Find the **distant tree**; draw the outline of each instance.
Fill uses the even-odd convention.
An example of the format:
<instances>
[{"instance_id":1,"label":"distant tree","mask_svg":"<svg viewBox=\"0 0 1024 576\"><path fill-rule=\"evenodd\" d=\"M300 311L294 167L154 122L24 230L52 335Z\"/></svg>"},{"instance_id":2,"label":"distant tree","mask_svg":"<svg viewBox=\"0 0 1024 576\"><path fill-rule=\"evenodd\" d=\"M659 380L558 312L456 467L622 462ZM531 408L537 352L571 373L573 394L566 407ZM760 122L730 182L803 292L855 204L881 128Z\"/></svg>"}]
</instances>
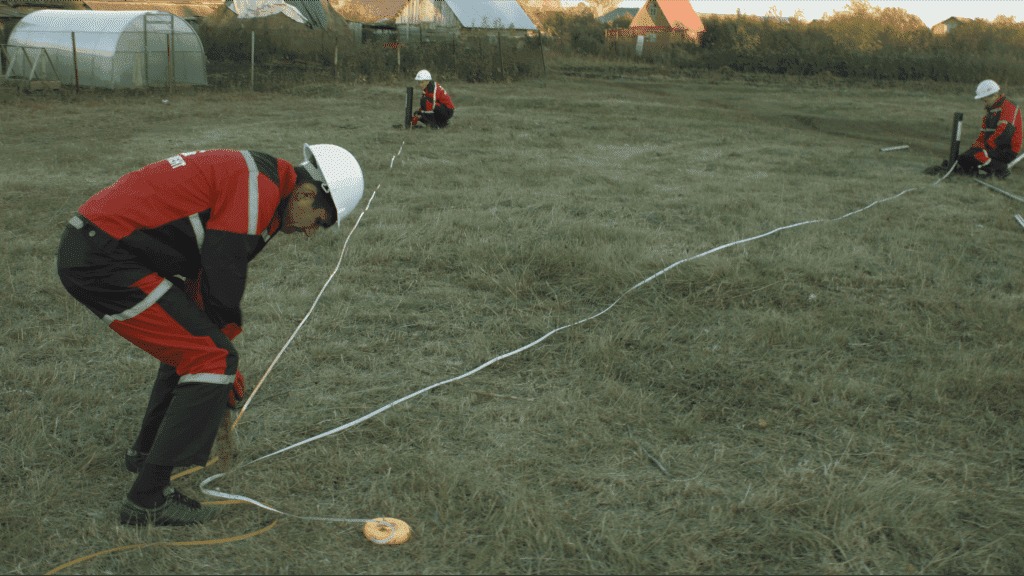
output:
<instances>
[{"instance_id":1,"label":"distant tree","mask_svg":"<svg viewBox=\"0 0 1024 576\"><path fill-rule=\"evenodd\" d=\"M876 52L884 48L901 49L919 45L925 42L930 34L921 19L900 8L881 8L874 6L866 0L851 0L844 10L831 14L814 24L831 36L838 47L857 52Z\"/></svg>"},{"instance_id":2,"label":"distant tree","mask_svg":"<svg viewBox=\"0 0 1024 576\"><path fill-rule=\"evenodd\" d=\"M571 10L549 12L545 13L540 24L543 31L550 37L554 37L571 48L574 52L590 54L599 53L605 44L604 32L605 26L596 20L589 10Z\"/></svg>"},{"instance_id":3,"label":"distant tree","mask_svg":"<svg viewBox=\"0 0 1024 576\"><path fill-rule=\"evenodd\" d=\"M881 10L878 15L883 44L889 47L903 49L925 44L931 36L930 30L926 27L921 19L901 8L890 7Z\"/></svg>"},{"instance_id":4,"label":"distant tree","mask_svg":"<svg viewBox=\"0 0 1024 576\"><path fill-rule=\"evenodd\" d=\"M821 19L819 24L835 41L837 45L856 51L865 52L872 52L881 47L879 19L881 9L871 5L867 0L852 0L843 11L836 12Z\"/></svg>"},{"instance_id":5,"label":"distant tree","mask_svg":"<svg viewBox=\"0 0 1024 576\"><path fill-rule=\"evenodd\" d=\"M623 15L619 16L607 24L611 28L622 29L630 27L634 18L628 14Z\"/></svg>"},{"instance_id":6,"label":"distant tree","mask_svg":"<svg viewBox=\"0 0 1024 576\"><path fill-rule=\"evenodd\" d=\"M772 5L766 14L765 18L770 20L781 21L779 22L786 20L780 9L776 5Z\"/></svg>"}]
</instances>

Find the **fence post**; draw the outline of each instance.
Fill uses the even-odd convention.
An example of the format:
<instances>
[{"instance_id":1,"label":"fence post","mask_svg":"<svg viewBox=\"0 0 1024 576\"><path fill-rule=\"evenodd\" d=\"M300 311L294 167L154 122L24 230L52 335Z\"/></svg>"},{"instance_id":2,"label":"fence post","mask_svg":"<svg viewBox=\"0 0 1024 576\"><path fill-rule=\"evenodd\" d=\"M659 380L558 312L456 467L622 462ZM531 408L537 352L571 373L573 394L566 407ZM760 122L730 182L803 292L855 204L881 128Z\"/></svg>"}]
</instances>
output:
<instances>
[{"instance_id":1,"label":"fence post","mask_svg":"<svg viewBox=\"0 0 1024 576\"><path fill-rule=\"evenodd\" d=\"M538 39L542 64L543 77L546 81L546 63L544 54L543 37L542 31L538 27Z\"/></svg>"},{"instance_id":2,"label":"fence post","mask_svg":"<svg viewBox=\"0 0 1024 576\"><path fill-rule=\"evenodd\" d=\"M148 24L149 20L147 16L144 16L143 21L143 68L144 77L143 86L148 88L150 86L149 67L149 54L148 31Z\"/></svg>"},{"instance_id":3,"label":"fence post","mask_svg":"<svg viewBox=\"0 0 1024 576\"><path fill-rule=\"evenodd\" d=\"M250 80L250 90L254 92L254 85L255 63L255 30L251 30L251 57Z\"/></svg>"},{"instance_id":4,"label":"fence post","mask_svg":"<svg viewBox=\"0 0 1024 576\"><path fill-rule=\"evenodd\" d=\"M169 94L171 90L171 75L172 71L171 66L171 39L170 35L166 35L166 55L167 59L165 68L166 86Z\"/></svg>"},{"instance_id":5,"label":"fence post","mask_svg":"<svg viewBox=\"0 0 1024 576\"><path fill-rule=\"evenodd\" d=\"M71 33L72 46L73 58L73 62L75 85L75 91L78 92L79 90L79 71L77 57L77 49L75 32L73 30Z\"/></svg>"},{"instance_id":6,"label":"fence post","mask_svg":"<svg viewBox=\"0 0 1024 576\"><path fill-rule=\"evenodd\" d=\"M497 41L499 61L499 71L503 80L506 80L505 76L503 64L503 56L501 36L501 28L497 28Z\"/></svg>"},{"instance_id":7,"label":"fence post","mask_svg":"<svg viewBox=\"0 0 1024 576\"><path fill-rule=\"evenodd\" d=\"M175 69L176 47L175 42L176 40L174 26L174 16L170 15L170 33L168 39L169 44L168 51L168 60L169 94L173 94L174 83L176 79L175 74Z\"/></svg>"}]
</instances>

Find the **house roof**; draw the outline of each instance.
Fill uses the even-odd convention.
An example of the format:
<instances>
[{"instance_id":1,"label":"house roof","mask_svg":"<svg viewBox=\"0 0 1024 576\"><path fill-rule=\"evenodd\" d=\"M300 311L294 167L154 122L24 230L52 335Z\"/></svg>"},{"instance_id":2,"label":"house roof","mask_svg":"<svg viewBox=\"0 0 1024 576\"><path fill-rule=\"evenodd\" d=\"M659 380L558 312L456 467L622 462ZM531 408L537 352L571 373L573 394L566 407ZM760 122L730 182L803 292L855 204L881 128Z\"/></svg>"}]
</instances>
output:
<instances>
[{"instance_id":1,"label":"house roof","mask_svg":"<svg viewBox=\"0 0 1024 576\"><path fill-rule=\"evenodd\" d=\"M516 0L444 0L463 26L469 28L495 27L510 28L520 30L537 30L536 26Z\"/></svg>"},{"instance_id":2,"label":"house roof","mask_svg":"<svg viewBox=\"0 0 1024 576\"><path fill-rule=\"evenodd\" d=\"M640 8L616 8L599 17L598 20L604 24L625 16L630 18L634 18Z\"/></svg>"},{"instance_id":3,"label":"house roof","mask_svg":"<svg viewBox=\"0 0 1024 576\"><path fill-rule=\"evenodd\" d=\"M135 1L127 0L84 0L84 4L91 10L113 10L117 11L156 10L166 12L184 18L206 17L212 14L223 5L223 0L155 0L151 1L141 0Z\"/></svg>"},{"instance_id":4,"label":"house roof","mask_svg":"<svg viewBox=\"0 0 1024 576\"><path fill-rule=\"evenodd\" d=\"M704 31L704 26L689 0L655 0L661 9L672 28L677 28L684 27L688 30L699 32Z\"/></svg>"},{"instance_id":5,"label":"house roof","mask_svg":"<svg viewBox=\"0 0 1024 576\"><path fill-rule=\"evenodd\" d=\"M637 13L629 28L668 27L676 31L685 30L688 36L695 37L705 30L699 16L690 4L689 0L647 0Z\"/></svg>"}]
</instances>

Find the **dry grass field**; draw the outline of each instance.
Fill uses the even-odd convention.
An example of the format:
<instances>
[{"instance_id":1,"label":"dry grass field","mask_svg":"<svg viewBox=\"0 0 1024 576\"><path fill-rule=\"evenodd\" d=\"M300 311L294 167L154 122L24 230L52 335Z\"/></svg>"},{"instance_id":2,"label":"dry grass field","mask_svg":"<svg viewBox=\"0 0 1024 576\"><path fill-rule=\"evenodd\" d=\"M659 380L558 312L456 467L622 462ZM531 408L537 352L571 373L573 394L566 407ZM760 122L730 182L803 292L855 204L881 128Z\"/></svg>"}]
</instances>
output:
<instances>
[{"instance_id":1,"label":"dry grass field","mask_svg":"<svg viewBox=\"0 0 1024 576\"><path fill-rule=\"evenodd\" d=\"M294 84L272 93L208 91L153 93L0 93L0 436L0 572L42 573L98 552L63 573L1024 573L1022 244L1024 232L1012 216L1024 206L963 178L934 183L920 170L945 158L952 112L964 111L971 134L980 112L969 85L878 85L736 77L649 78L599 77L577 66L570 75L514 84L446 84L459 108L451 130L398 131L405 84ZM210 487L256 499L288 515L240 504L225 506L217 520L197 528L142 529L118 526L116 509L132 478L120 465L144 408L156 362L114 335L62 290L55 273L55 250L63 225L80 203L126 171L185 150L248 147L298 161L303 142L342 144L361 161L373 202L354 233L339 273L240 421L236 465ZM339 259L344 233L276 238L252 264L244 305L247 331L238 339L243 371L254 385L295 328ZM439 386L352 428L258 462L252 460L344 424L422 388L452 378L604 309L636 284L680 260L779 228L805 223L683 263L623 296L612 309L464 378ZM402 546L378 546L363 538L360 522L327 522L298 516L361 519L392 515L412 525L413 539ZM194 495L209 470L177 481ZM1024 195L1024 177L1017 174L999 185Z\"/></svg>"}]
</instances>

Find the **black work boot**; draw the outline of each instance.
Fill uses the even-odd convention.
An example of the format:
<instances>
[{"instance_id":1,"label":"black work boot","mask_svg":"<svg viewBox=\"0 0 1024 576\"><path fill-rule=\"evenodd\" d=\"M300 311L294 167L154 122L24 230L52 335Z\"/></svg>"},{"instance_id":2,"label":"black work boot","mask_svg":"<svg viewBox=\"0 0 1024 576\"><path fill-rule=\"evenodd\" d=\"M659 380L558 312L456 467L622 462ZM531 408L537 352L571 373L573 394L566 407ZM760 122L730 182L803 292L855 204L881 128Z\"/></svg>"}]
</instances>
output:
<instances>
[{"instance_id":1,"label":"black work boot","mask_svg":"<svg viewBox=\"0 0 1024 576\"><path fill-rule=\"evenodd\" d=\"M991 160L985 168L993 177L1000 179L1004 179L1010 175L1010 172L1006 164L1008 163L997 160Z\"/></svg>"},{"instance_id":2,"label":"black work boot","mask_svg":"<svg viewBox=\"0 0 1024 576\"><path fill-rule=\"evenodd\" d=\"M126 498L122 501L119 517L120 523L126 525L180 526L202 523L211 519L216 516L217 511L209 507L205 507L195 500L168 486L163 491L163 501L155 506L147 508L139 505Z\"/></svg>"}]
</instances>

